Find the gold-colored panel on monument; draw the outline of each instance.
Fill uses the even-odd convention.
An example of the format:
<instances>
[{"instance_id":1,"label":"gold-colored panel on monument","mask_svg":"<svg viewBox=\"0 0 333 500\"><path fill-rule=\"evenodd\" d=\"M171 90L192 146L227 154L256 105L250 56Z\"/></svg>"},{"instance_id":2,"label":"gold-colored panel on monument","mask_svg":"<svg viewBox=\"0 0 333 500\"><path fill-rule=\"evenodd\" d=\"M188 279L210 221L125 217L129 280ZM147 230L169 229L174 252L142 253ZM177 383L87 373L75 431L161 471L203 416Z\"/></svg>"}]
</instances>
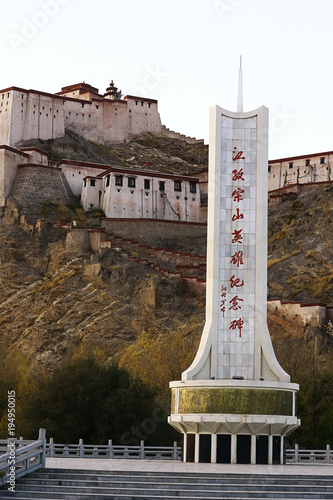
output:
<instances>
[{"instance_id":1,"label":"gold-colored panel on monument","mask_svg":"<svg viewBox=\"0 0 333 500\"><path fill-rule=\"evenodd\" d=\"M173 414L175 413L176 405L176 389L172 389L171 392L171 414Z\"/></svg>"},{"instance_id":2,"label":"gold-colored panel on monument","mask_svg":"<svg viewBox=\"0 0 333 500\"><path fill-rule=\"evenodd\" d=\"M289 391L269 390L261 389L207 388L184 389L179 389L179 397L178 414L185 414L192 413L231 414L268 415L282 415L293 416L293 393Z\"/></svg>"}]
</instances>

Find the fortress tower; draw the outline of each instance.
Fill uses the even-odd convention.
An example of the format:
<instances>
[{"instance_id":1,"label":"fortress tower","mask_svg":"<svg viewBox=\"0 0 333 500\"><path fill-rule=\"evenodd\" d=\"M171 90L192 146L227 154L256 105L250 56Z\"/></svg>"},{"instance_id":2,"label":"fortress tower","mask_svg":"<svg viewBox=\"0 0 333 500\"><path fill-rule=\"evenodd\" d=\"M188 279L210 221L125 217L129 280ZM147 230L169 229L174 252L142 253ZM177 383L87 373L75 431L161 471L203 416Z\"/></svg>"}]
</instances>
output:
<instances>
[{"instance_id":1,"label":"fortress tower","mask_svg":"<svg viewBox=\"0 0 333 500\"><path fill-rule=\"evenodd\" d=\"M184 434L184 460L189 462L256 463L283 463L284 437L300 425L296 415L296 392L300 386L290 383L290 377L280 366L274 353L266 321L267 299L267 190L268 138L268 110L263 106L253 111L243 113L242 96L242 73L240 68L239 88L237 112L231 112L216 106L210 110L210 150L209 163L206 322L197 354L192 364L182 375L182 381L171 382L172 402L170 424Z\"/></svg>"}]
</instances>

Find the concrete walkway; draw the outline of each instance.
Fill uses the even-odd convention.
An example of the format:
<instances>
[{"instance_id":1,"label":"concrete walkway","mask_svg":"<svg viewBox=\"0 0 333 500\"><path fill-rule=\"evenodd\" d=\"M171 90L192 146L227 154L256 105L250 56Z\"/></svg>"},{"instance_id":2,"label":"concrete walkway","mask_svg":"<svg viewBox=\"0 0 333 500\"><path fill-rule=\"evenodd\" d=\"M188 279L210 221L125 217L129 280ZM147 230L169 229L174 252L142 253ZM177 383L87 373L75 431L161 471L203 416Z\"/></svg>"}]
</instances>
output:
<instances>
[{"instance_id":1,"label":"concrete walkway","mask_svg":"<svg viewBox=\"0 0 333 500\"><path fill-rule=\"evenodd\" d=\"M289 475L332 475L333 480L333 464L301 464L279 465L243 465L239 464L235 465L230 464L184 463L179 461L159 460L109 459L77 458L46 458L46 468L59 468L68 469L91 470L135 471L150 472L171 472L184 473L188 472L195 473L248 474L274 474L278 475L282 474Z\"/></svg>"}]
</instances>

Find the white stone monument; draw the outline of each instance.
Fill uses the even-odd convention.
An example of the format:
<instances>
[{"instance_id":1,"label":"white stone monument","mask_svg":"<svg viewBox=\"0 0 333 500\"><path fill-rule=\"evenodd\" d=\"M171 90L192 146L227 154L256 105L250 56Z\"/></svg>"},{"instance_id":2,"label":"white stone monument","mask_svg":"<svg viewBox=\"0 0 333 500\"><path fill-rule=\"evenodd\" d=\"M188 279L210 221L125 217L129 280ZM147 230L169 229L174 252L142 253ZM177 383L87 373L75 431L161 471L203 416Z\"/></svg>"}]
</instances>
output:
<instances>
[{"instance_id":1,"label":"white stone monument","mask_svg":"<svg viewBox=\"0 0 333 500\"><path fill-rule=\"evenodd\" d=\"M290 377L281 367L276 359L267 325L267 223L268 109L263 106L253 111L243 113L242 96L242 72L240 68L237 112L231 112L216 106L210 110L210 142L209 165L206 320L199 348L193 363L182 375L182 380L169 383L172 390L172 405L169 423L184 434L184 461L235 463L284 463L284 437L301 424L296 415L296 392L300 386L290 383Z\"/></svg>"}]
</instances>

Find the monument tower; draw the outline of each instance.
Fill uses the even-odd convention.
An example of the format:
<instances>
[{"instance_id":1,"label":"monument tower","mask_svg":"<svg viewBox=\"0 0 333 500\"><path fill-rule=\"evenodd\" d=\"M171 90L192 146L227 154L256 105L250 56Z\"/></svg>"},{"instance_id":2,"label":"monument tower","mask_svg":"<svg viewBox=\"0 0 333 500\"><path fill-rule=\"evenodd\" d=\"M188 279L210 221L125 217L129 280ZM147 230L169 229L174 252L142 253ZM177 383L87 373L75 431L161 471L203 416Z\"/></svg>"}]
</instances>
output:
<instances>
[{"instance_id":1,"label":"monument tower","mask_svg":"<svg viewBox=\"0 0 333 500\"><path fill-rule=\"evenodd\" d=\"M184 434L184 461L234 463L284 463L284 437L300 425L296 415L296 392L300 386L290 383L290 377L280 366L275 355L267 326L267 207L268 189L267 185L268 145L268 109L263 106L253 111L243 113L242 80L242 69L240 65L237 113L216 106L210 109L210 139L209 158L206 321L198 351L193 363L182 375L182 381L171 382L172 402L169 423Z\"/></svg>"}]
</instances>

